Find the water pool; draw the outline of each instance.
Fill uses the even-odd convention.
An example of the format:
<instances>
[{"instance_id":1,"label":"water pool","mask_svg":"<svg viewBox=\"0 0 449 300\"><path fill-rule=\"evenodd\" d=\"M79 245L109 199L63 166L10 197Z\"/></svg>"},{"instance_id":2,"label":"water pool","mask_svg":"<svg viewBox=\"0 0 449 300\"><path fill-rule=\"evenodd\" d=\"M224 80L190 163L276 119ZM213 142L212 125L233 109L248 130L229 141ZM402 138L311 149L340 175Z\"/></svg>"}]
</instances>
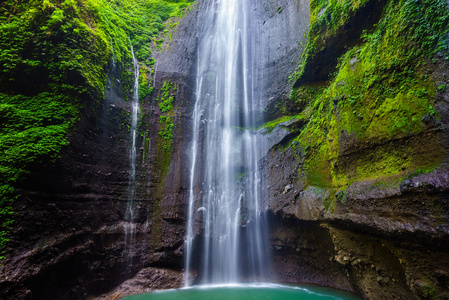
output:
<instances>
[{"instance_id":1,"label":"water pool","mask_svg":"<svg viewBox=\"0 0 449 300\"><path fill-rule=\"evenodd\" d=\"M356 295L338 290L328 288L311 286L300 286L273 284L252 284L236 285L231 284L227 285L219 285L197 286L187 288L159 291L151 293L131 296L123 298L127 300L252 300L323 300L335 300L339 299L344 300L358 300L363 299Z\"/></svg>"}]
</instances>

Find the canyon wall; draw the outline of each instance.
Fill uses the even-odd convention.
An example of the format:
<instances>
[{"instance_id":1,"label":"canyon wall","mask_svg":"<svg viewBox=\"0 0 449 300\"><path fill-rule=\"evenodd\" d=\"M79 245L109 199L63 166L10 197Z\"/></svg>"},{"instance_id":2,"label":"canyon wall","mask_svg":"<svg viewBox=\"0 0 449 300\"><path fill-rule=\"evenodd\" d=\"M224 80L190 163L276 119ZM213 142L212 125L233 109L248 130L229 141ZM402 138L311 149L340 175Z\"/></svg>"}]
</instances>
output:
<instances>
[{"instance_id":1,"label":"canyon wall","mask_svg":"<svg viewBox=\"0 0 449 300\"><path fill-rule=\"evenodd\" d=\"M406 1L399 3L384 1L360 1L356 3L311 3L311 26L308 46L299 68L290 101L296 103L284 106L289 116L266 125L266 136L273 146L263 162L268 189L269 212L273 214L272 239L275 277L280 281L316 283L354 291L368 299L446 299L449 292L447 267L449 258L448 189L448 84L447 24L439 23L434 18L448 19L447 2L433 1L416 4ZM429 44L425 42L430 35L439 40ZM408 25L409 30L401 31L392 23L402 26ZM419 33L421 26L428 26L428 34Z\"/></svg>"},{"instance_id":2,"label":"canyon wall","mask_svg":"<svg viewBox=\"0 0 449 300\"><path fill-rule=\"evenodd\" d=\"M263 45L255 63L256 97L262 98L261 117L266 123L260 130L267 142L262 164L271 227L270 234L274 281L294 283L315 283L356 292L368 299L446 299L449 293L449 222L448 173L449 133L448 54L439 41L447 42L447 25L436 22L429 32L422 33L413 20L432 21L433 15L447 21L446 1L438 13L427 9L441 6L441 1L427 1L417 8L405 0L401 6L428 18L396 16L401 10L390 1L341 1L346 7L325 1L254 1L255 41ZM45 166L37 165L16 190L17 198L12 206L16 213L12 236L2 261L0 289L1 299L103 299L156 289L182 286L183 257L191 136L191 118L195 97L197 55L196 50L197 6L193 6L179 23L169 29L171 36L154 53L154 71L144 75L153 88L152 92L141 99L137 143L135 240L125 244L125 214L129 193L130 114L131 108L129 84L120 77L125 67L109 63L106 96L83 106L81 117L56 163ZM408 44L397 39L401 30L391 26L395 16L407 31ZM431 32L436 42L426 40ZM377 49L376 56L369 49Z\"/></svg>"}]
</instances>

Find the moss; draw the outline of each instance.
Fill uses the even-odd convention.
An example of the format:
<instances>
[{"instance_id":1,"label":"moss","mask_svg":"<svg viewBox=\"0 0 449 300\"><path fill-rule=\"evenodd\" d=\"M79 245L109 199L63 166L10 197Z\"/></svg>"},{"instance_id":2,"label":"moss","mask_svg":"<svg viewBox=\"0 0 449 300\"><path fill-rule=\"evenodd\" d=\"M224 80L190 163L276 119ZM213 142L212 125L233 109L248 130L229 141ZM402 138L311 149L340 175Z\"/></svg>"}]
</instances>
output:
<instances>
[{"instance_id":1,"label":"moss","mask_svg":"<svg viewBox=\"0 0 449 300\"><path fill-rule=\"evenodd\" d=\"M428 280L422 288L422 290L423 296L427 299L436 300L440 299L440 298L439 294L435 288L434 284L432 284Z\"/></svg>"},{"instance_id":2,"label":"moss","mask_svg":"<svg viewBox=\"0 0 449 300\"><path fill-rule=\"evenodd\" d=\"M145 136L144 145L144 152L145 158L148 158L149 154L150 142L150 133L151 132L147 131Z\"/></svg>"},{"instance_id":3,"label":"moss","mask_svg":"<svg viewBox=\"0 0 449 300\"><path fill-rule=\"evenodd\" d=\"M155 152L154 167L157 183L154 198L156 199L152 206L151 218L153 221L152 232L154 249L158 249L157 248L163 239L159 236L162 234L162 221L160 203L164 197L165 183L165 178L169 170L173 148L173 133L175 125L173 120L174 116L174 109L173 105L177 89L176 84L166 81L162 85L156 99L160 111L159 122L159 129Z\"/></svg>"},{"instance_id":4,"label":"moss","mask_svg":"<svg viewBox=\"0 0 449 300\"><path fill-rule=\"evenodd\" d=\"M176 85L169 82L164 82L162 87L159 93L159 97L156 99L159 108L161 112L159 119L159 127L155 166L157 171L161 177L165 177L166 173L167 173L169 168L172 150L173 136L174 124L173 119L173 107L174 95L171 93L175 91Z\"/></svg>"},{"instance_id":5,"label":"moss","mask_svg":"<svg viewBox=\"0 0 449 300\"><path fill-rule=\"evenodd\" d=\"M416 169L411 172L410 172L404 176L404 179L413 179L413 178L423 174L430 173L436 170L436 166L425 166Z\"/></svg>"},{"instance_id":6,"label":"moss","mask_svg":"<svg viewBox=\"0 0 449 300\"><path fill-rule=\"evenodd\" d=\"M310 32L315 34L311 35L315 38L325 39L335 33L337 29L345 25L351 17L359 8L365 4L369 0L345 0L341 1L335 0L311 0L311 25Z\"/></svg>"},{"instance_id":7,"label":"moss","mask_svg":"<svg viewBox=\"0 0 449 300\"><path fill-rule=\"evenodd\" d=\"M335 206L336 204L337 198L335 197L337 193L337 189L332 189L329 195L325 198L324 203L325 212L326 211L330 212L333 214L335 210Z\"/></svg>"},{"instance_id":8,"label":"moss","mask_svg":"<svg viewBox=\"0 0 449 300\"><path fill-rule=\"evenodd\" d=\"M360 8L361 8L371 0L345 0L341 1L335 0L313 0L310 4L310 26L307 38L307 43L301 59L296 71L290 78L297 82L302 78L304 79L309 74L305 74L306 70L310 73L310 63L316 59L326 61L324 68L328 68L333 64L322 57L323 52L326 52L329 40L342 40L342 37L348 34L348 28L358 30L354 25L350 26L350 23ZM341 44L337 47L333 45L334 51L340 52ZM361 21L356 27L364 26ZM372 10L370 13L374 13Z\"/></svg>"},{"instance_id":9,"label":"moss","mask_svg":"<svg viewBox=\"0 0 449 300\"><path fill-rule=\"evenodd\" d=\"M11 206L14 199L14 188L33 168L52 163L58 158L60 152L68 143L68 136L79 119L82 107L90 107L95 110L104 95L109 64L122 65L123 72L120 79L125 91L131 90L133 78L131 62L130 43L133 45L137 58L142 61L139 82L141 100L151 95L152 83L148 76L154 63L148 42L166 27L164 23L170 17L179 16L180 12L187 10L192 1L188 0L173 1L155 0L121 0L117 1L97 0L65 0L25 1L7 0L0 3L0 150L2 154L0 158L0 179L2 183L0 191L0 250L4 247L13 217Z\"/></svg>"},{"instance_id":10,"label":"moss","mask_svg":"<svg viewBox=\"0 0 449 300\"><path fill-rule=\"evenodd\" d=\"M171 118L167 116L162 115L159 120L160 130L158 134L162 139L163 143L162 144L162 148L168 152L170 151L173 138L173 132L174 124Z\"/></svg>"},{"instance_id":11,"label":"moss","mask_svg":"<svg viewBox=\"0 0 449 300\"><path fill-rule=\"evenodd\" d=\"M280 124L284 123L291 120L297 119L301 119L303 118L302 115L299 115L295 116L284 116L275 120L268 122L264 123L262 126L262 127L267 129L267 132L271 132L274 128Z\"/></svg>"},{"instance_id":12,"label":"moss","mask_svg":"<svg viewBox=\"0 0 449 300\"><path fill-rule=\"evenodd\" d=\"M159 108L163 113L166 112L171 111L173 108L173 104L174 98L170 93L171 87L172 89L172 84L168 82L164 82L159 96L156 100L158 103ZM176 85L174 85L172 90L176 91Z\"/></svg>"},{"instance_id":13,"label":"moss","mask_svg":"<svg viewBox=\"0 0 449 300\"><path fill-rule=\"evenodd\" d=\"M306 150L306 162L304 166L308 184L322 186L343 186L354 180L361 180L397 174L413 169L428 168L440 164L442 156L437 154L438 159L425 162L416 151L421 151L415 144L403 145L400 150L385 142L393 140L404 139L404 143L409 137L418 135L425 129L422 120L425 115L435 115L434 101L436 93L442 90L426 70L433 69L429 60L438 50L446 53L449 14L445 1L440 0L414 1L388 1L378 24L371 32L365 31L360 38L361 43L346 50L340 59L336 71L331 78L319 92L305 95L303 91L311 85L303 85L293 90L291 97L293 105L309 121L296 139L302 148ZM308 50L304 58L304 65L318 47L324 47L326 38L337 34L346 23L367 1L322 1L311 1L311 23ZM354 159L347 164L343 155L346 148L359 145L352 151L359 151L365 148L370 150L359 156L352 154ZM308 76L300 72L298 76Z\"/></svg>"},{"instance_id":14,"label":"moss","mask_svg":"<svg viewBox=\"0 0 449 300\"><path fill-rule=\"evenodd\" d=\"M144 102L144 99L149 98L153 90L152 83L152 77L148 76L150 71L146 65L141 65L139 75L140 73L139 80L139 99Z\"/></svg>"}]
</instances>

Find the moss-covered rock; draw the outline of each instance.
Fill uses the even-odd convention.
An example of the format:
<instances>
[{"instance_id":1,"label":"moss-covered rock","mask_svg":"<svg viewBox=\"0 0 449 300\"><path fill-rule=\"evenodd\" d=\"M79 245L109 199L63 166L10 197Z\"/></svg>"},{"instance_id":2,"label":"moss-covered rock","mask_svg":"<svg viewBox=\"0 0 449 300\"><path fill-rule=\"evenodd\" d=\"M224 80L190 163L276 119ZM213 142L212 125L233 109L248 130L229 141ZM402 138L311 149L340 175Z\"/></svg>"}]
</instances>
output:
<instances>
[{"instance_id":1,"label":"moss-covered rock","mask_svg":"<svg viewBox=\"0 0 449 300\"><path fill-rule=\"evenodd\" d=\"M299 240L291 246L294 236L278 243L280 249L285 243L292 251L274 251L290 262L300 251L304 258L298 265L314 262L312 253L326 250L329 255L327 259L338 264L355 291L367 298L401 298L420 297L432 299L444 299L448 294L446 273L437 266L448 264L449 256L438 250L447 247L449 241L448 220L449 212L448 191L449 126L447 89L449 68L448 39L449 11L446 1L435 0L421 1L340 1L311 1L311 21L306 51L296 73L294 86L289 101L282 105L277 119L265 124L270 130L290 119L306 120L290 134L289 144L275 145L268 154L266 165L269 209L283 220L284 228L291 228L290 222L298 221L298 226L327 228L332 240L331 246L318 246L313 251L301 245ZM320 284L335 274L315 281ZM276 233L274 239L282 238L282 234ZM337 279L336 286L346 281ZM290 185L294 188L288 191L285 187Z\"/></svg>"},{"instance_id":2,"label":"moss-covered rock","mask_svg":"<svg viewBox=\"0 0 449 300\"><path fill-rule=\"evenodd\" d=\"M132 77L129 71L131 59L130 45L134 47L138 59L142 61L139 95L141 99L148 98L152 91L152 83L148 73L153 71L154 60L152 56L150 43L165 27L164 22L171 17L180 15L193 1L187 0L173 2L160 0L150 1L128 0L111 2L103 0L69 0L59 1L47 0L42 2L36 1L3 1L0 5L0 96L0 150L2 154L0 161L0 180L2 184L0 191L2 228L7 229L12 221L11 203L14 196L13 191L18 182L33 168L53 164L69 141L68 137L80 117L83 106L96 111L103 100L109 66L123 70L119 81L127 96L131 85ZM6 239L6 231L0 231L0 249Z\"/></svg>"},{"instance_id":3,"label":"moss-covered rock","mask_svg":"<svg viewBox=\"0 0 449 300\"><path fill-rule=\"evenodd\" d=\"M447 153L437 129L444 125L438 121L441 113L437 107L439 87L445 85L437 76L439 68L447 70L449 62L442 57L447 56L447 38L449 14L445 1L426 1L422 2L409 1L376 3L376 14L367 14L372 1L320 1L311 3L311 28L309 32L309 44L290 101L300 108L299 116L306 117L310 120L297 138L302 148L308 150L305 169L310 185L341 186L353 181L410 172L420 169L430 169L439 165L447 158ZM420 159L422 150L418 142L414 142L422 132L434 132L441 139L427 144L433 150L427 160ZM322 70L321 65L333 65L320 57L322 50L339 48L327 55L336 61L339 50L342 54L335 72L328 68ZM308 95L303 92L314 88L310 82L323 81L324 91ZM351 170L343 166L348 158L352 160ZM334 46L334 42L345 41L345 47ZM360 30L346 36L348 30ZM322 77L315 72L324 72Z\"/></svg>"}]
</instances>

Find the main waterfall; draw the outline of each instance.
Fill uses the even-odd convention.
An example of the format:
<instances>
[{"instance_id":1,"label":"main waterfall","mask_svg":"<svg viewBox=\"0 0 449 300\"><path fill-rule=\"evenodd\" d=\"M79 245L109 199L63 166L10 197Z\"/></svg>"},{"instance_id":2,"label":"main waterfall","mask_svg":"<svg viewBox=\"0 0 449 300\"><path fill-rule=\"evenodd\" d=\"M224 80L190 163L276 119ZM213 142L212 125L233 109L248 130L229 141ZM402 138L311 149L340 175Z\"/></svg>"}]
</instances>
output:
<instances>
[{"instance_id":1,"label":"main waterfall","mask_svg":"<svg viewBox=\"0 0 449 300\"><path fill-rule=\"evenodd\" d=\"M199 3L197 84L196 89L196 100L193 114L189 202L187 228L185 244L186 286L193 284L190 272L193 267L195 256L198 261L195 265L198 273L197 283L225 283L260 280L266 274L269 263L267 256L268 245L264 213L265 209L261 195L261 178L259 172L259 162L261 147L256 128L256 121L261 112L260 105L254 95L253 86L254 61L257 54L255 39L251 31L250 1L240 0L204 0ZM202 241L194 241L197 230Z\"/></svg>"}]
</instances>

